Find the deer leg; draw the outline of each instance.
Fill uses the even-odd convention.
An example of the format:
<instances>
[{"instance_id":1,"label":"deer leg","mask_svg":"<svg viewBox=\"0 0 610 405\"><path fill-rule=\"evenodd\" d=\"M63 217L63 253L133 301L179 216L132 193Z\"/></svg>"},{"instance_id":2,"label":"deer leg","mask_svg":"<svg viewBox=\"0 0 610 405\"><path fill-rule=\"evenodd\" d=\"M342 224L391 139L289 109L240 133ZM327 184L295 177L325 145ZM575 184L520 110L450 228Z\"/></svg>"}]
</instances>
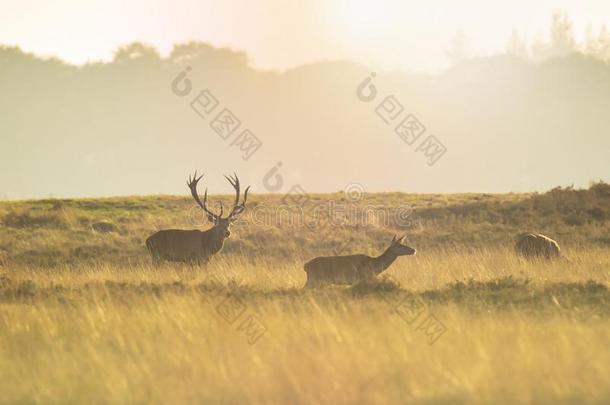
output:
<instances>
[{"instance_id":1,"label":"deer leg","mask_svg":"<svg viewBox=\"0 0 610 405\"><path fill-rule=\"evenodd\" d=\"M161 265L163 261L163 259L160 255L156 254L152 253L154 254L151 254L152 262L153 266L157 267Z\"/></svg>"},{"instance_id":2,"label":"deer leg","mask_svg":"<svg viewBox=\"0 0 610 405\"><path fill-rule=\"evenodd\" d=\"M188 265L191 269L197 265L198 259L198 258L195 253L192 252L188 255L187 255L183 261L186 265Z\"/></svg>"},{"instance_id":3,"label":"deer leg","mask_svg":"<svg viewBox=\"0 0 610 405\"><path fill-rule=\"evenodd\" d=\"M318 286L319 284L319 282L312 276L308 273L306 283L304 287L307 288L314 288Z\"/></svg>"},{"instance_id":4,"label":"deer leg","mask_svg":"<svg viewBox=\"0 0 610 405\"><path fill-rule=\"evenodd\" d=\"M369 283L373 282L375 279L375 275L373 271L370 268L366 267L362 267L360 268L356 268L354 269L358 276L358 281L362 282Z\"/></svg>"}]
</instances>

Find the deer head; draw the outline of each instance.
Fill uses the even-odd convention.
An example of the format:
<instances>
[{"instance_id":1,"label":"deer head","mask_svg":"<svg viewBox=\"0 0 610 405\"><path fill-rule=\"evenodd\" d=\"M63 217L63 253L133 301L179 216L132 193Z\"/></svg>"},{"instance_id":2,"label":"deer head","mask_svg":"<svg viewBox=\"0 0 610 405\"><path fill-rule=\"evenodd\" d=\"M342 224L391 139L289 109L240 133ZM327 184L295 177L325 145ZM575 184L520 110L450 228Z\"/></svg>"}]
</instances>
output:
<instances>
[{"instance_id":1,"label":"deer head","mask_svg":"<svg viewBox=\"0 0 610 405\"><path fill-rule=\"evenodd\" d=\"M391 243L388 249L393 255L397 256L412 255L416 255L416 250L413 248L404 244L406 239L406 235L400 238L398 238L394 235Z\"/></svg>"},{"instance_id":2,"label":"deer head","mask_svg":"<svg viewBox=\"0 0 610 405\"><path fill-rule=\"evenodd\" d=\"M197 183L203 176L203 174L197 178L197 173L195 172L194 176L189 178L187 184L191 191L192 196L197 203L204 211L208 220L214 225L213 229L215 229L221 237L226 238L230 237L230 225L238 219L239 215L245 211L248 194L250 186L247 187L244 193L244 197L242 203L239 202L240 196L240 183L236 174L232 177L224 176L234 188L236 194L233 207L231 211L227 217L222 218L224 210L221 201L220 204L220 213L216 214L207 207L207 187L205 191L203 202L199 198L197 190Z\"/></svg>"}]
</instances>

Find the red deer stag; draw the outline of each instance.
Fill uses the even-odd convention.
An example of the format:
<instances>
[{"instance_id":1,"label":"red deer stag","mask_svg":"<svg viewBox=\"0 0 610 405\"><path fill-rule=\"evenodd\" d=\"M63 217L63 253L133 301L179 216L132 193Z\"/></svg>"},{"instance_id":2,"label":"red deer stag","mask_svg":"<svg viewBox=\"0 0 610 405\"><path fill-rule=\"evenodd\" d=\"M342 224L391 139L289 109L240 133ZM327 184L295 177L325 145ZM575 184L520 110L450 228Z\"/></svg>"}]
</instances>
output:
<instances>
[{"instance_id":1,"label":"red deer stag","mask_svg":"<svg viewBox=\"0 0 610 405\"><path fill-rule=\"evenodd\" d=\"M211 257L221 250L225 239L231 235L230 226L246 208L249 186L245 190L243 202L239 203L240 195L240 183L236 174L232 177L224 176L234 188L236 194L233 209L227 217L223 218L223 207L220 203L220 214L215 214L207 208L207 187L205 191L203 202L199 198L197 191L197 184L203 175L197 177L196 171L194 176L189 178L187 184L190 189L193 198L205 213L208 219L214 226L204 231L194 230L168 229L158 231L146 240L146 245L154 260L158 262L163 260L181 262L207 263Z\"/></svg>"},{"instance_id":2,"label":"red deer stag","mask_svg":"<svg viewBox=\"0 0 610 405\"><path fill-rule=\"evenodd\" d=\"M406 235L399 239L394 236L390 245L379 257L372 257L362 254L343 256L317 257L304 264L304 269L307 275L307 280L306 287L312 287L323 284L346 284L350 285L365 281L371 281L378 275L384 271L400 256L416 254L416 249L402 244L406 237Z\"/></svg>"}]
</instances>

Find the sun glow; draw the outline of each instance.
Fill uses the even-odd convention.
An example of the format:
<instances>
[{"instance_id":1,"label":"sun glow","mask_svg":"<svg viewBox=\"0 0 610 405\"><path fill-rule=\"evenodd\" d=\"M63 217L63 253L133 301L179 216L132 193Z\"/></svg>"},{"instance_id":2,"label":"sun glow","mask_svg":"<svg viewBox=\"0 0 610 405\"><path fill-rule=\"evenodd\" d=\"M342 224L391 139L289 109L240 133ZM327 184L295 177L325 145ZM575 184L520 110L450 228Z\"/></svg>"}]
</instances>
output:
<instances>
[{"instance_id":1,"label":"sun glow","mask_svg":"<svg viewBox=\"0 0 610 405\"><path fill-rule=\"evenodd\" d=\"M398 4L392 1L383 2L366 0L353 0L349 1L341 2L337 13L340 26L343 34L361 39L368 39L383 35L394 29L397 16L396 10Z\"/></svg>"}]
</instances>

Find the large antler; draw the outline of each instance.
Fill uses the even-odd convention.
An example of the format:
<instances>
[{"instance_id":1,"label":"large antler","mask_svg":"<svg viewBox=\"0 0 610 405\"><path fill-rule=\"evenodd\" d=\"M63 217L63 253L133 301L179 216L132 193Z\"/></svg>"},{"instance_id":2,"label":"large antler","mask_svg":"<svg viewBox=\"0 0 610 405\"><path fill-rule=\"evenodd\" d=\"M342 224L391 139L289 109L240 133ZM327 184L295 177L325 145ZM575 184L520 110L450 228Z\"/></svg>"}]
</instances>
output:
<instances>
[{"instance_id":1,"label":"large antler","mask_svg":"<svg viewBox=\"0 0 610 405\"><path fill-rule=\"evenodd\" d=\"M223 207L221 202L221 210L219 215L215 214L207 208L207 187L204 194L204 198L203 203L199 198L197 190L197 185L199 181L204 175L197 177L197 173L196 171L192 179L190 175L187 184L191 191L192 196L199 206L211 217L216 220L220 219L223 214Z\"/></svg>"},{"instance_id":2,"label":"large antler","mask_svg":"<svg viewBox=\"0 0 610 405\"><path fill-rule=\"evenodd\" d=\"M236 193L234 204L231 212L228 217L230 220L234 220L246 209L245 205L247 201L248 192L250 188L250 186L247 187L244 193L244 198L241 204L239 203L240 193L240 183L238 178L235 172L233 177L225 176L225 177L234 188Z\"/></svg>"}]
</instances>

